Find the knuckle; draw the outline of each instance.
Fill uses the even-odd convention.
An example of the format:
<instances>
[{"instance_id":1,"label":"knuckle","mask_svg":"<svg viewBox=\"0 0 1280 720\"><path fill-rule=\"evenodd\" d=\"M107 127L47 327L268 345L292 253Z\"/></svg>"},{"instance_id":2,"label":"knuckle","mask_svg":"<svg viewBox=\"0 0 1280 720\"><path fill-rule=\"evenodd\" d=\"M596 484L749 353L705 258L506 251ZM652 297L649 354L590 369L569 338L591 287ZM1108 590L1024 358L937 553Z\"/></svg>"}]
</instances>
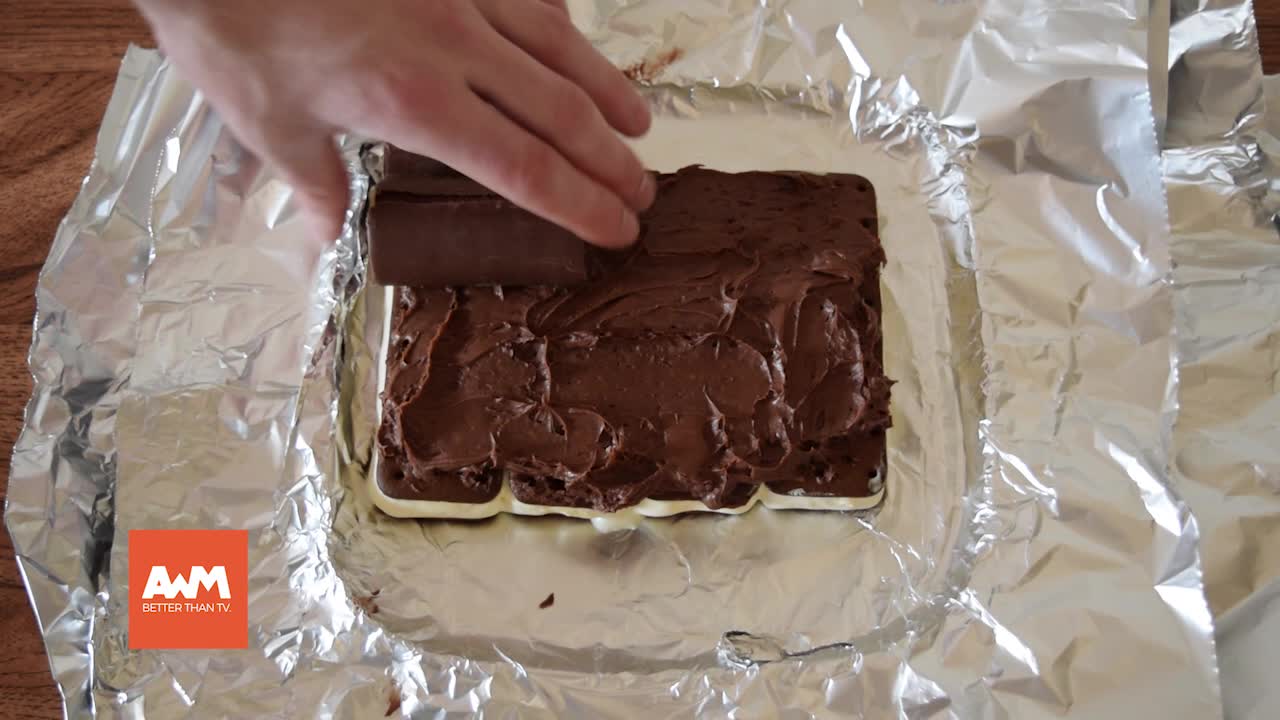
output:
<instances>
[{"instance_id":1,"label":"knuckle","mask_svg":"<svg viewBox=\"0 0 1280 720\"><path fill-rule=\"evenodd\" d=\"M411 86L405 83L393 81L389 81L376 87L372 87L365 90L372 95L364 108L373 112L380 121L400 122L409 117L413 117L415 108L421 96L414 92Z\"/></svg>"},{"instance_id":2,"label":"knuckle","mask_svg":"<svg viewBox=\"0 0 1280 720\"><path fill-rule=\"evenodd\" d=\"M539 5L537 15L543 34L549 38L562 39L571 34L577 32L567 12L560 8L547 5Z\"/></svg>"},{"instance_id":3,"label":"knuckle","mask_svg":"<svg viewBox=\"0 0 1280 720\"><path fill-rule=\"evenodd\" d=\"M538 53L547 64L554 67L561 67L569 60L577 31L567 13L548 6L539 7L532 20L534 37L539 38Z\"/></svg>"},{"instance_id":4,"label":"knuckle","mask_svg":"<svg viewBox=\"0 0 1280 720\"><path fill-rule=\"evenodd\" d=\"M423 5L433 10L430 22L435 35L444 41L455 46L464 46L475 38L476 32L475 22L476 16L474 5L466 0L436 0Z\"/></svg>"},{"instance_id":5,"label":"knuckle","mask_svg":"<svg viewBox=\"0 0 1280 720\"><path fill-rule=\"evenodd\" d=\"M448 94L448 88L434 74L409 72L404 68L387 68L385 71L367 81L362 91L367 99L366 107L380 113L401 116L412 116L420 111L425 100L435 100Z\"/></svg>"},{"instance_id":6,"label":"knuckle","mask_svg":"<svg viewBox=\"0 0 1280 720\"><path fill-rule=\"evenodd\" d=\"M553 92L551 99L553 116L552 127L558 132L570 133L569 137L581 137L582 132L588 129L597 112L595 104L583 89L577 86L566 82Z\"/></svg>"},{"instance_id":7,"label":"knuckle","mask_svg":"<svg viewBox=\"0 0 1280 720\"><path fill-rule=\"evenodd\" d=\"M373 78L365 83L362 89L364 104L376 113L383 114L402 114L407 110L413 94L411 86L401 77L393 72Z\"/></svg>"}]
</instances>

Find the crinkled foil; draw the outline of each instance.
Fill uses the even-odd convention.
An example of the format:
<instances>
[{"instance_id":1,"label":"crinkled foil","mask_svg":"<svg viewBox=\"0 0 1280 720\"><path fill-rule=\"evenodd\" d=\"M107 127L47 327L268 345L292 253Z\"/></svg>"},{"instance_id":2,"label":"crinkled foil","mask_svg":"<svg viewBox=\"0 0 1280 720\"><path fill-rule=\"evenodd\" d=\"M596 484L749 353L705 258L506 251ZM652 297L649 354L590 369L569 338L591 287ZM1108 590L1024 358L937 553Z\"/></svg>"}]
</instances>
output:
<instances>
[{"instance_id":1,"label":"crinkled foil","mask_svg":"<svg viewBox=\"0 0 1280 720\"><path fill-rule=\"evenodd\" d=\"M500 518L482 523L397 522L373 512L362 492L376 389L377 293L366 293L358 203L336 245L309 241L286 186L241 151L202 100L154 53L127 54L86 184L62 226L41 279L32 366L37 385L15 456L6 518L70 716L461 717L1214 717L1222 715L1211 617L1202 582L1198 525L1183 499L1198 485L1166 470L1184 467L1188 384L1196 327L1228 312L1185 302L1187 262L1173 274L1165 187L1178 198L1177 172L1157 140L1189 137L1183 105L1219 121L1213 80L1196 102L1147 60L1205 48L1247 20L1214 7L1175 7L1173 25L1143 2L906 2L598 0L573 4L575 18L618 65L645 63L657 120L638 150L658 170L699 161L721 169L852 170L876 183L885 246L886 364L896 379L887 504L869 515L757 512L740 518L688 517L605 534L572 520ZM250 536L250 650L234 652L128 651L125 596L130 528L247 528ZM1185 183L1238 186L1245 174L1216 166ZM358 199L368 185L354 138L344 144ZM1262 337L1232 332L1213 352ZM1174 256L1196 222L1178 221ZM1231 518L1228 534L1253 530Z\"/></svg>"},{"instance_id":2,"label":"crinkled foil","mask_svg":"<svg viewBox=\"0 0 1280 720\"><path fill-rule=\"evenodd\" d=\"M1225 708L1230 719L1273 719L1280 704L1274 669L1280 658L1280 431L1280 238L1276 228L1280 205L1280 113L1275 113L1278 84L1264 85L1251 3L1245 0L1215 2L1175 2L1170 47L1170 120L1164 158L1173 229L1174 289L1180 378L1171 467L1178 487L1192 507L1201 530L1206 594L1216 622ZM1264 115L1265 97L1272 99L1271 112Z\"/></svg>"}]
</instances>

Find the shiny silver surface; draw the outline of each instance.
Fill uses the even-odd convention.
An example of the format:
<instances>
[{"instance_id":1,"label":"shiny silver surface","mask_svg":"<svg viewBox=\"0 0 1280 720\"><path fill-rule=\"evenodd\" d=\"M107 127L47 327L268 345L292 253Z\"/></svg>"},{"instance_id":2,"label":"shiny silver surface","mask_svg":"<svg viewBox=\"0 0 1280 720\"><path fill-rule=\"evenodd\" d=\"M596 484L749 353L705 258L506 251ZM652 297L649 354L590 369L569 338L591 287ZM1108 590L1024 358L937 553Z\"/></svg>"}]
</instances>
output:
<instances>
[{"instance_id":1,"label":"shiny silver surface","mask_svg":"<svg viewBox=\"0 0 1280 720\"><path fill-rule=\"evenodd\" d=\"M1172 476L1200 522L1206 594L1215 618L1225 709L1232 720L1263 720L1274 717L1280 701L1273 670L1280 658L1280 488L1280 270L1280 241L1275 218L1280 205L1280 141L1279 86L1262 75L1251 3L1246 0L1176 3L1170 46L1170 130L1164 157L1173 231L1174 289L1179 364L1179 411L1173 433Z\"/></svg>"},{"instance_id":2,"label":"shiny silver surface","mask_svg":"<svg viewBox=\"0 0 1280 720\"><path fill-rule=\"evenodd\" d=\"M1266 434L1275 418L1273 289L1267 155L1242 140L1256 58L1236 41L1252 22L1236 5L1174 6L1172 28L1143 2L748 2L744 0L574 2L575 18L620 66L681 53L649 79L658 121L638 150L652 166L858 171L876 183L884 241L888 371L896 378L887 503L867 516L757 512L740 518L686 518L604 535L574 521L503 518L478 524L398 522L373 511L361 488L372 428L380 293L365 293L358 212L334 246L309 239L286 187L244 154L196 95L154 53L130 51L100 135L96 162L41 275L32 368L38 382L15 458L7 521L72 717L365 716L480 717L1217 717L1223 712L1211 614L1242 606L1268 578L1276 471ZM129 528L244 528L250 530L250 651L128 652L124 596ZM358 198L367 183L354 138L345 143ZM1191 61L1158 87L1165 53Z\"/></svg>"}]
</instances>

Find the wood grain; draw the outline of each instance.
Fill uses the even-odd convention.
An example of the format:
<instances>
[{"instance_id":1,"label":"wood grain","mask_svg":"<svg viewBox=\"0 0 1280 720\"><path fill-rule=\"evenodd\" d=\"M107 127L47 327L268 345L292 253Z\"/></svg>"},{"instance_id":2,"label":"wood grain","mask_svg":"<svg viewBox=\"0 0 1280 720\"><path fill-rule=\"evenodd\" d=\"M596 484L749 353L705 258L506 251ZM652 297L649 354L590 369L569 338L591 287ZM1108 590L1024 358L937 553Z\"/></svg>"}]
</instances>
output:
<instances>
[{"instance_id":1,"label":"wood grain","mask_svg":"<svg viewBox=\"0 0 1280 720\"><path fill-rule=\"evenodd\" d=\"M1265 73L1270 74L1280 73L1280 0L1254 0L1255 14L1258 27L1260 49Z\"/></svg>"},{"instance_id":2,"label":"wood grain","mask_svg":"<svg viewBox=\"0 0 1280 720\"><path fill-rule=\"evenodd\" d=\"M51 73L68 72L104 72L114 75L123 52L129 43L152 44L146 25L127 0L58 0L54 3L35 0L0 0L0 17L5 18L5 32L0 34L0 70L11 72Z\"/></svg>"},{"instance_id":3,"label":"wood grain","mask_svg":"<svg viewBox=\"0 0 1280 720\"><path fill-rule=\"evenodd\" d=\"M129 43L151 44L145 25L125 0L0 0L4 28L0 35L0 195L0 357L0 499L4 498L9 476L8 460L31 388L25 358L31 335L35 282L58 223L68 207L89 164L96 133L122 55ZM0 718L61 718L60 700L51 680L40 636L17 570L8 533L0 533L0 654ZM1256 9L1266 72L1280 72L1280 0L1259 0Z\"/></svg>"},{"instance_id":4,"label":"wood grain","mask_svg":"<svg viewBox=\"0 0 1280 720\"><path fill-rule=\"evenodd\" d=\"M31 340L35 283L58 224L72 201L90 161L96 134L120 61L129 43L152 45L144 24L125 0L57 0L53 2L0 0L0 137L0 295L0 500L5 497L9 476L9 458L31 390L26 354ZM0 533L0 689L0 718L61 718L61 701L52 681L41 638L13 557L13 548L7 531Z\"/></svg>"}]
</instances>

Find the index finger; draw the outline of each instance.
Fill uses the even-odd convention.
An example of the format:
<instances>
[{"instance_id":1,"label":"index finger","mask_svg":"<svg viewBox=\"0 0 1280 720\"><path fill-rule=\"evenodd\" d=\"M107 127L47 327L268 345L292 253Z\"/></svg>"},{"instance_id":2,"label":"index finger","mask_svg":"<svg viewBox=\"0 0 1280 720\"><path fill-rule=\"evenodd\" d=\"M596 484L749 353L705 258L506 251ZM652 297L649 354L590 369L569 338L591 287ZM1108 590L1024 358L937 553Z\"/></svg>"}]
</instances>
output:
<instances>
[{"instance_id":1,"label":"index finger","mask_svg":"<svg viewBox=\"0 0 1280 720\"><path fill-rule=\"evenodd\" d=\"M378 135L395 145L416 153L431 156L509 199L514 204L569 230L587 242L607 248L620 248L632 244L640 233L637 215L617 194L578 169L553 147L520 126L469 90L461 89L433 108L431 124L418 123L419 113L400 113L384 116L387 123Z\"/></svg>"},{"instance_id":2,"label":"index finger","mask_svg":"<svg viewBox=\"0 0 1280 720\"><path fill-rule=\"evenodd\" d=\"M478 4L490 24L503 36L551 70L581 87L593 100L612 127L629 136L639 136L648 131L651 120L648 104L627 77L595 48L573 25L567 14L549 12L548 3L522 3L509 0L482 0Z\"/></svg>"}]
</instances>

